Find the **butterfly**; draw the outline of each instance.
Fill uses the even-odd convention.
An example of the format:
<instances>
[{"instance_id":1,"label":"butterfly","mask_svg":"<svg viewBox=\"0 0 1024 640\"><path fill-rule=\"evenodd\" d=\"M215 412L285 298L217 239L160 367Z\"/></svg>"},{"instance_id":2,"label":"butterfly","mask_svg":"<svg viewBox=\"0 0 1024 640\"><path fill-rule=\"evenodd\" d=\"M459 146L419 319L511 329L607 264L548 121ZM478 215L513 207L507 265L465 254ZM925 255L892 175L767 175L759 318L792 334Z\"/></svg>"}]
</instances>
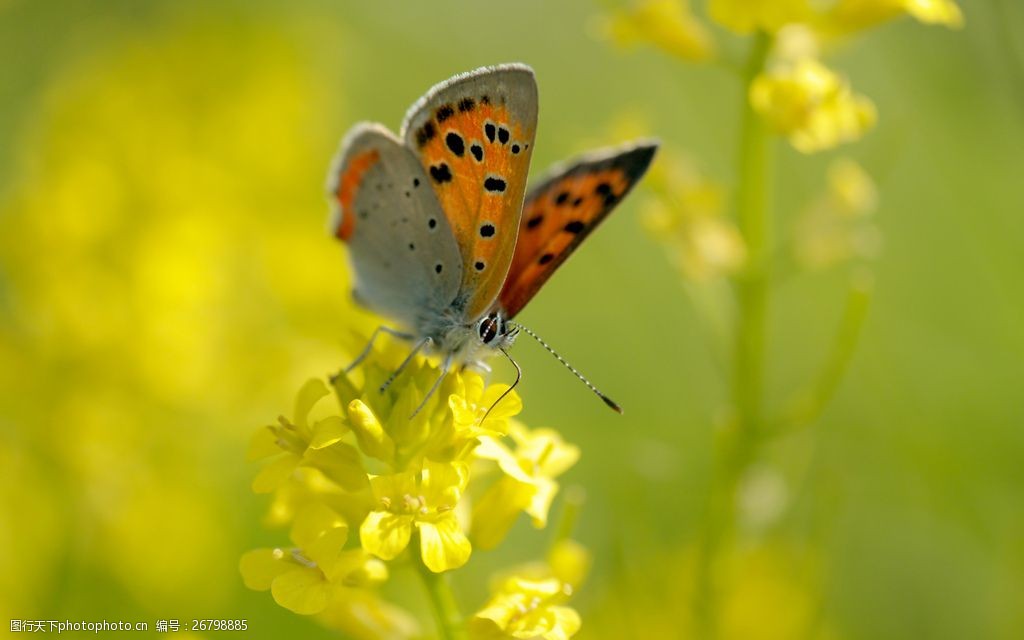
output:
<instances>
[{"instance_id":1,"label":"butterfly","mask_svg":"<svg viewBox=\"0 0 1024 640\"><path fill-rule=\"evenodd\" d=\"M358 122L346 135L328 176L328 195L332 208L330 231L347 245L355 280L353 295L358 303L394 321L400 328L380 326L349 370L365 359L381 331L415 342L413 350L381 389L385 389L420 350L426 350L442 357L441 371L424 404L453 365L474 366L487 370L486 357L499 351L505 354L521 329L536 339L611 407L621 413L621 409L560 357L533 332L512 321L562 263L607 216L645 173L658 146L650 140L598 151L554 168L527 193L527 177L537 126L538 90L533 70L524 64L503 64L459 74L433 87L408 110L398 137L378 123Z\"/></svg>"}]
</instances>

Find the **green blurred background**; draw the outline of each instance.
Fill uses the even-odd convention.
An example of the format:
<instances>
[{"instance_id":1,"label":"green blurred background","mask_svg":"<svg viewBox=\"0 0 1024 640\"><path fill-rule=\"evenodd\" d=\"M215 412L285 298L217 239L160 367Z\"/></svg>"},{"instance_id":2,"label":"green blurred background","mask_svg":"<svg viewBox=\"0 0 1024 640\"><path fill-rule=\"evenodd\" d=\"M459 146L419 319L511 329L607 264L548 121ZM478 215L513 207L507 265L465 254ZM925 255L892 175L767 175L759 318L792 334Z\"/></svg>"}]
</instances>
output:
<instances>
[{"instance_id":1,"label":"green blurred background","mask_svg":"<svg viewBox=\"0 0 1024 640\"><path fill-rule=\"evenodd\" d=\"M651 49L618 50L588 35L599 6L590 2L124 2L0 0L0 608L0 619L61 619L246 618L250 637L331 637L331 633L243 587L236 567L242 551L283 541L260 523L267 499L251 494L244 447L252 430L286 412L301 380L333 370L347 358L340 345L353 316L343 251L325 232L324 175L342 133L357 120L374 119L396 128L407 106L434 82L480 65L519 60L534 66L542 95L534 170L588 147L617 142L624 118L699 158L706 172L731 183L741 87L719 68L682 65ZM812 429L770 446L762 464L783 514L755 534L755 558L738 564L737 592L725 615L744 617L751 637L788 638L785 616L810 610L818 638L1024 638L1024 9L1008 1L963 0L965 30L926 29L906 19L871 31L829 59L879 106L879 126L847 150L879 181L882 252L874 266L876 289L859 348L834 401ZM565 481L585 487L587 500L576 536L596 554L593 576L575 602L585 621L581 637L615 637L615 628L659 629L670 638L684 613L671 606L700 527L710 479L713 429L728 398L725 373L678 275L639 223L642 195L622 207L532 303L522 318L627 409L623 418L610 413L535 344L518 344L527 424L556 427L584 453ZM846 273L834 270L790 278L776 290L771 310L767 404L775 407L816 367L842 310ZM780 143L776 199L782 226L822 184L828 154L805 157ZM534 556L547 537L521 521L502 550L476 553L456 585L468 611L493 569ZM422 608L422 594L400 597Z\"/></svg>"}]
</instances>

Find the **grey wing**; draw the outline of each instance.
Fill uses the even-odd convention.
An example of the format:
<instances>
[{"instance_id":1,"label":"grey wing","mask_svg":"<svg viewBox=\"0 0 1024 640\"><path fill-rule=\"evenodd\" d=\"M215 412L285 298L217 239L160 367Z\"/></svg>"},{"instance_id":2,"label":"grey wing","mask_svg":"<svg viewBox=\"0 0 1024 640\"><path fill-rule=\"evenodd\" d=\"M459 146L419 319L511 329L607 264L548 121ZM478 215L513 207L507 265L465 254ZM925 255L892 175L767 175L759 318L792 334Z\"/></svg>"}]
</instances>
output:
<instances>
[{"instance_id":1,"label":"grey wing","mask_svg":"<svg viewBox=\"0 0 1024 640\"><path fill-rule=\"evenodd\" d=\"M354 295L361 304L396 321L407 329L420 329L425 321L443 312L457 295L462 277L462 263L454 234L419 161L397 137L380 124L360 122L347 135L329 173L328 188L333 211L330 224L332 233L347 244L355 279Z\"/></svg>"}]
</instances>

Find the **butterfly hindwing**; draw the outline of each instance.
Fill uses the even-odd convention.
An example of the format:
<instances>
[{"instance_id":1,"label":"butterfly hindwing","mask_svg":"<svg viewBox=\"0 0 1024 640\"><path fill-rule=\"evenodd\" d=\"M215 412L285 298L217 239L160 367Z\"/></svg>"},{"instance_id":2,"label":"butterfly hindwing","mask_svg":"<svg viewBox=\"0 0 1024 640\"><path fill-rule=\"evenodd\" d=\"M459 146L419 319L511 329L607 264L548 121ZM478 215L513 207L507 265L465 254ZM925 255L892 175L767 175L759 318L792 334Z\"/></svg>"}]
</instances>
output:
<instances>
[{"instance_id":1,"label":"butterfly hindwing","mask_svg":"<svg viewBox=\"0 0 1024 640\"><path fill-rule=\"evenodd\" d=\"M627 146L598 151L551 170L537 186L531 189L525 200L517 245L507 278L499 297L499 304L508 318L514 317L583 240L615 207L645 173L658 147L653 142L639 142Z\"/></svg>"},{"instance_id":2,"label":"butterfly hindwing","mask_svg":"<svg viewBox=\"0 0 1024 640\"><path fill-rule=\"evenodd\" d=\"M407 114L402 135L407 145L418 158L455 235L462 261L462 278L459 293L466 319L473 320L490 307L504 283L515 247L537 121L537 88L532 70L523 65L504 65L485 68L455 77L431 89Z\"/></svg>"},{"instance_id":3,"label":"butterfly hindwing","mask_svg":"<svg viewBox=\"0 0 1024 640\"><path fill-rule=\"evenodd\" d=\"M455 237L418 160L402 142L381 124L362 123L353 127L345 139L328 177L328 189L333 211L331 231L348 245L356 279L354 294L367 307L393 318L409 328L417 327L423 314L441 314L457 295L462 278L462 265Z\"/></svg>"}]
</instances>

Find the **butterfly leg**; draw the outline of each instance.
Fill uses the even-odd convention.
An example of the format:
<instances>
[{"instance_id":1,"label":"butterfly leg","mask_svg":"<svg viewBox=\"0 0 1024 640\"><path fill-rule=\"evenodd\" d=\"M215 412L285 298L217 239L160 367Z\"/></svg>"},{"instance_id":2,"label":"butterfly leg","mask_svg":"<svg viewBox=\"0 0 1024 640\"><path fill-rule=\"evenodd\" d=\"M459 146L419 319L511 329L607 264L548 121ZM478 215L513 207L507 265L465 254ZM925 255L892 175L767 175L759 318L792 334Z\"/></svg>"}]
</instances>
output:
<instances>
[{"instance_id":1,"label":"butterfly leg","mask_svg":"<svg viewBox=\"0 0 1024 640\"><path fill-rule=\"evenodd\" d=\"M401 373L412 360L416 354L420 352L425 347L433 343L432 338L426 337L419 341L408 355L397 368L379 388L379 392L383 393Z\"/></svg>"},{"instance_id":2,"label":"butterfly leg","mask_svg":"<svg viewBox=\"0 0 1024 640\"><path fill-rule=\"evenodd\" d=\"M414 336L380 324L373 332L366 346L353 362L345 368L345 373L350 372L365 360L372 350L376 339L381 332L387 333L395 337L405 340L412 340Z\"/></svg>"},{"instance_id":3,"label":"butterfly leg","mask_svg":"<svg viewBox=\"0 0 1024 640\"><path fill-rule=\"evenodd\" d=\"M444 378L447 374L452 362L452 354L448 353L445 357L441 366L441 372L421 402L410 416L410 420L417 415L422 409L430 398L435 392Z\"/></svg>"}]
</instances>

